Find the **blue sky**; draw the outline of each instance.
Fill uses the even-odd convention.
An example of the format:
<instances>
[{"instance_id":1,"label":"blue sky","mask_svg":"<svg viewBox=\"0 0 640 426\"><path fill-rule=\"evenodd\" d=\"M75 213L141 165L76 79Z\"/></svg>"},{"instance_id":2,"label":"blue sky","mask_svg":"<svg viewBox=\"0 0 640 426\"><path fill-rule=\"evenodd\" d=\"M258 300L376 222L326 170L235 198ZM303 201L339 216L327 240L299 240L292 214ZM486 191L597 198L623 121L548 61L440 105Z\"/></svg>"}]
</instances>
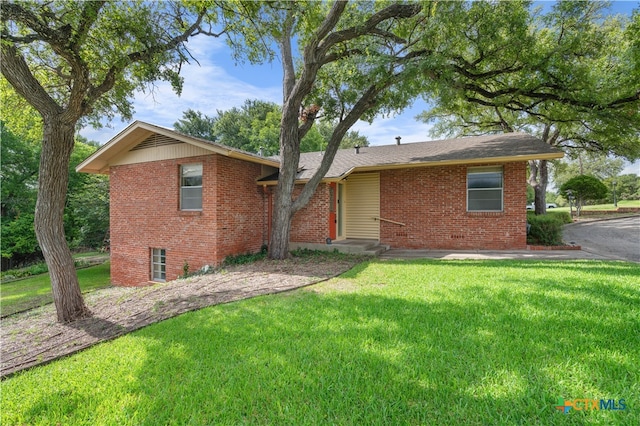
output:
<instances>
[{"instance_id":1,"label":"blue sky","mask_svg":"<svg viewBox=\"0 0 640 426\"><path fill-rule=\"evenodd\" d=\"M207 37L195 37L188 42L188 47L194 57L198 59L200 66L194 62L181 68L184 84L182 95L178 97L172 90L168 83L160 82L156 83L153 93L138 92L134 99L134 120L140 120L166 127L173 127L174 123L182 117L183 110L191 109L198 110L209 116L215 116L217 110L225 110L242 105L246 99L259 99L278 103L282 103L282 92L281 85L282 73L279 62L263 65L235 64L223 39ZM417 100L412 106L401 113L392 117L379 117L371 124L359 122L352 128L366 136L372 145L395 144L395 136L402 136L402 142L413 142L429 140L429 126L416 120L415 116L426 109L424 100ZM104 144L129 124L116 119L107 127L100 129L85 128L79 133L90 139ZM629 15L634 8L640 8L640 1L617 1L612 3L611 12ZM550 6L553 2L536 2L544 7ZM636 173L640 173L640 163L633 166Z\"/></svg>"},{"instance_id":2,"label":"blue sky","mask_svg":"<svg viewBox=\"0 0 640 426\"><path fill-rule=\"evenodd\" d=\"M184 79L184 85L181 97L175 94L168 83L156 82L153 93L137 92L133 103L135 111L134 120L140 120L166 127L173 127L174 123L182 117L182 113L189 108L200 111L209 116L215 116L217 110L225 110L242 105L246 99L259 99L282 104L282 72L280 62L276 61L265 65L236 64L231 57L230 51L223 40L209 37L195 37L188 42L188 48L193 56L198 59L199 65L195 63L183 66L181 73ZM428 125L417 122L414 117L425 109L425 101L418 100L413 106L397 116L389 118L378 118L372 125L361 121L353 128L367 136L371 144L377 145L395 143L395 137L399 135L403 137L403 141L415 141L428 140ZM116 119L110 124L111 128L96 129L86 128L79 132L89 139L104 143L129 124Z\"/></svg>"}]
</instances>

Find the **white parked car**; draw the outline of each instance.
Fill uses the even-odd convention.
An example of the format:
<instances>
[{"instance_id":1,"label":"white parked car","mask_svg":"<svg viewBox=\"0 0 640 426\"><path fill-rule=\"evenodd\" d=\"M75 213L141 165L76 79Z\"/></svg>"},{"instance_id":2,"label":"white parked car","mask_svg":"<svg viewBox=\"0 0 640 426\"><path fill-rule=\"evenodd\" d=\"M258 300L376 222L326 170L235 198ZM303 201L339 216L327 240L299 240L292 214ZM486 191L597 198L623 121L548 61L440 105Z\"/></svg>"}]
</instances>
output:
<instances>
[{"instance_id":1,"label":"white parked car","mask_svg":"<svg viewBox=\"0 0 640 426\"><path fill-rule=\"evenodd\" d=\"M557 205L554 203L547 203L546 206L547 209L557 208ZM526 205L527 210L535 210L535 204L533 203Z\"/></svg>"}]
</instances>

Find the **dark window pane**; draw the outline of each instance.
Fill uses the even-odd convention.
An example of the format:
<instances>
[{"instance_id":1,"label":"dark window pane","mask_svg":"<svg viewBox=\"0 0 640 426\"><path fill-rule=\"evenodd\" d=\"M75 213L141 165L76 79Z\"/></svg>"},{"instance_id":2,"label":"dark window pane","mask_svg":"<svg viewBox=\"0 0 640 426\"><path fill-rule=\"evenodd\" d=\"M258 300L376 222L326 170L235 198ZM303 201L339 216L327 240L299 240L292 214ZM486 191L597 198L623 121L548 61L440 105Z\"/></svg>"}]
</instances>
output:
<instances>
[{"instance_id":1,"label":"dark window pane","mask_svg":"<svg viewBox=\"0 0 640 426\"><path fill-rule=\"evenodd\" d=\"M502 188L502 173L497 172L495 173L486 173L468 174L468 188L472 189L475 188Z\"/></svg>"},{"instance_id":2,"label":"dark window pane","mask_svg":"<svg viewBox=\"0 0 640 426\"><path fill-rule=\"evenodd\" d=\"M202 186L202 176L194 176L190 177L183 177L182 182L182 186Z\"/></svg>"}]
</instances>

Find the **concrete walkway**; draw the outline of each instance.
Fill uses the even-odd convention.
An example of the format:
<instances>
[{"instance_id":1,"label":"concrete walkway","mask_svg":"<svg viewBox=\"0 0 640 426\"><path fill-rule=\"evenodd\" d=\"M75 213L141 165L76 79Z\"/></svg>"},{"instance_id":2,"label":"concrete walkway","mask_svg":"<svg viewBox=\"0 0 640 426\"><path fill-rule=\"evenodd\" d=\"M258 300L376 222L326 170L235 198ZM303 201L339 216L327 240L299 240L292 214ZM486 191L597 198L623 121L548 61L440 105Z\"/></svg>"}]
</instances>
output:
<instances>
[{"instance_id":1,"label":"concrete walkway","mask_svg":"<svg viewBox=\"0 0 640 426\"><path fill-rule=\"evenodd\" d=\"M558 260L574 260L578 259L597 260L619 260L640 262L639 254L640 234L640 216L636 214L630 216L587 219L582 219L578 222L565 226L564 240L581 245L584 250L507 250L503 251L481 250L456 251L450 250L416 250L392 249L380 254L379 259L419 259L423 258L446 259L512 259L525 260L529 259Z\"/></svg>"},{"instance_id":2,"label":"concrete walkway","mask_svg":"<svg viewBox=\"0 0 640 426\"><path fill-rule=\"evenodd\" d=\"M540 259L549 260L572 260L579 259L602 260L609 260L611 259L594 253L587 252L580 250L508 250L502 251L480 250L459 251L441 250L419 250L391 249L381 254L379 258L384 260L407 259L420 259L424 258L443 259L503 259L536 260Z\"/></svg>"}]
</instances>

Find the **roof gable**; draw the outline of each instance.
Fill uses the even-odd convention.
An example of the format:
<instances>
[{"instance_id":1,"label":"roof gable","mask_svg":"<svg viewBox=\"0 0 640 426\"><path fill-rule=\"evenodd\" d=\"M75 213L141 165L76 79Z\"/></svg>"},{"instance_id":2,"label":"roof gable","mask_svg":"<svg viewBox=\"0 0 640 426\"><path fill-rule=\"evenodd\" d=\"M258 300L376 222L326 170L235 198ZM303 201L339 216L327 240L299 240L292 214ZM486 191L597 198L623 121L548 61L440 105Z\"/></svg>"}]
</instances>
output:
<instances>
[{"instance_id":1,"label":"roof gable","mask_svg":"<svg viewBox=\"0 0 640 426\"><path fill-rule=\"evenodd\" d=\"M140 121L136 121L119 133L76 167L77 172L107 174L111 165L129 164L173 158L179 158L209 154L213 153L274 167L279 167L279 161L264 157L206 140L190 136L165 128Z\"/></svg>"}]
</instances>

